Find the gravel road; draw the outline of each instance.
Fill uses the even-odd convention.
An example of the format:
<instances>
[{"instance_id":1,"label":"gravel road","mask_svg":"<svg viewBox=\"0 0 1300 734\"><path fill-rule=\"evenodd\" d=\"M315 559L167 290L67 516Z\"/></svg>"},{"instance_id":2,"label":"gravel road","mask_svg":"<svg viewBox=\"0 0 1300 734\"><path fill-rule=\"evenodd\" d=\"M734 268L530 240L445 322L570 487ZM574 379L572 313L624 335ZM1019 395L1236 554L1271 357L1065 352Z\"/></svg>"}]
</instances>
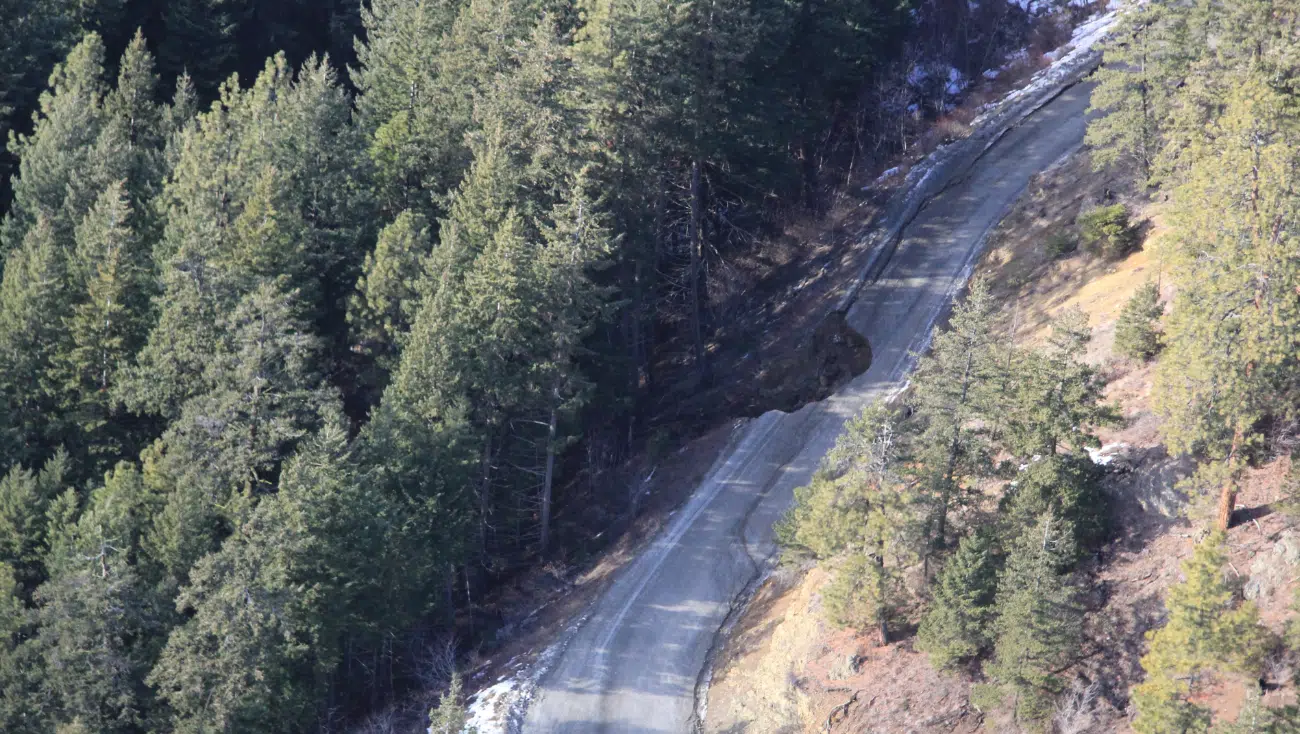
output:
<instances>
[{"instance_id":1,"label":"gravel road","mask_svg":"<svg viewBox=\"0 0 1300 734\"><path fill-rule=\"evenodd\" d=\"M862 288L848 314L848 324L868 337L874 353L873 366L830 398L791 414L772 412L750 422L733 452L720 458L688 503L678 510L661 536L620 574L544 676L522 726L524 732L565 734L687 732L694 727L696 683L718 631L736 600L775 552L772 526L791 503L793 489L806 482L839 433L845 420L867 403L899 391L912 364L911 354L924 348L934 323L960 288L989 231L1036 174L1082 143L1089 86L1076 84L1006 133L966 174L929 202L904 230L899 245L878 279Z\"/></svg>"}]
</instances>

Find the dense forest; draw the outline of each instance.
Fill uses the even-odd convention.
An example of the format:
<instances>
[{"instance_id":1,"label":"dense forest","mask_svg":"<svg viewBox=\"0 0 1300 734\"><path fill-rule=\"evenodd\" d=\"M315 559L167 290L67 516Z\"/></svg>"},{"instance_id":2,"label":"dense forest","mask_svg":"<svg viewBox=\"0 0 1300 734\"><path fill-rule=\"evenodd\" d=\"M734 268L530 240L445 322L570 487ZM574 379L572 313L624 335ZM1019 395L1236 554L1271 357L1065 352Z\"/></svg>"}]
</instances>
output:
<instances>
[{"instance_id":1,"label":"dense forest","mask_svg":"<svg viewBox=\"0 0 1300 734\"><path fill-rule=\"evenodd\" d=\"M421 660L500 575L553 549L553 513L573 477L636 452L647 436L647 400L667 379L654 368L672 352L700 386L727 378L710 372L709 268L798 211L818 211L835 186L908 145L907 125L944 113L966 80L994 67L1034 29L1035 14L1018 3L933 0L401 0L289 2L254 0L0 0L0 124L7 130L0 254L0 730L7 732L276 732L334 730L427 679ZM1064 417L1022 437L1025 446L1055 439ZM1045 364L1070 365L1067 347Z\"/></svg>"},{"instance_id":2,"label":"dense forest","mask_svg":"<svg viewBox=\"0 0 1300 734\"><path fill-rule=\"evenodd\" d=\"M1292 0L1152 0L1124 11L1096 74L1088 138L1093 164L1123 172L1150 201L1160 202L1165 231L1159 241L1160 273L1175 294L1167 310L1154 280L1139 288L1118 319L1114 350L1133 364L1155 360L1152 399L1163 444L1196 460L1196 473L1182 483L1197 547L1164 597L1164 612L1146 639L1141 681L1123 696L1137 733L1300 731L1300 709L1261 706L1257 689L1234 721L1216 718L1205 696L1225 673L1262 685L1267 660L1293 660L1300 647L1300 597L1281 638L1262 624L1259 611L1227 574L1227 538L1244 472L1294 452L1300 364L1297 359L1300 270L1295 237L1300 228L1300 4ZM1098 604L1094 557L1112 536L1110 502L1088 448L1099 445L1093 432L1119 418L1103 398L1100 372L1082 360L1090 332L1081 312L1066 313L1041 348L1022 348L994 325L999 307L977 280L918 366L904 409L876 406L854 420L814 482L798 491L796 506L779 528L788 548L819 558L834 574L824 596L832 620L889 638L916 622L914 643L934 667L969 675L972 705L982 712L1006 711L1017 729L1063 731L1053 717L1091 642L1083 615ZM1121 204L1097 209L1080 221L1106 257L1126 254L1137 241ZM1293 495L1285 512L1297 513Z\"/></svg>"}]
</instances>

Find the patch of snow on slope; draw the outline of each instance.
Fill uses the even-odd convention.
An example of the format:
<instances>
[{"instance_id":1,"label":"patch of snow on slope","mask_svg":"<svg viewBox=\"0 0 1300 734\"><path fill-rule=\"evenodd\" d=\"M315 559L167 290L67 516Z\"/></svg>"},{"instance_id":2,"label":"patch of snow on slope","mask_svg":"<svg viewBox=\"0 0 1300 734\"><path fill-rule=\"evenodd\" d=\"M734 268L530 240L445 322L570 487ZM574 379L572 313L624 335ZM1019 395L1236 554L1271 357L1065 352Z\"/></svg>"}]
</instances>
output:
<instances>
[{"instance_id":1,"label":"patch of snow on slope","mask_svg":"<svg viewBox=\"0 0 1300 734\"><path fill-rule=\"evenodd\" d=\"M495 684L474 694L468 703L468 718L466 730L478 734L506 734L508 727L508 716L515 693L521 682L514 677L506 677Z\"/></svg>"},{"instance_id":2,"label":"patch of snow on slope","mask_svg":"<svg viewBox=\"0 0 1300 734\"><path fill-rule=\"evenodd\" d=\"M1069 42L1051 53L1052 65L1035 74L1029 83L988 106L990 110L1002 109L1008 104L1036 95L1056 85L1064 78L1075 72L1077 68L1095 53L1096 46L1106 38L1122 10L1117 7L1104 13L1096 15L1076 27ZM985 113L971 124L977 126L984 122L989 114Z\"/></svg>"}]
</instances>

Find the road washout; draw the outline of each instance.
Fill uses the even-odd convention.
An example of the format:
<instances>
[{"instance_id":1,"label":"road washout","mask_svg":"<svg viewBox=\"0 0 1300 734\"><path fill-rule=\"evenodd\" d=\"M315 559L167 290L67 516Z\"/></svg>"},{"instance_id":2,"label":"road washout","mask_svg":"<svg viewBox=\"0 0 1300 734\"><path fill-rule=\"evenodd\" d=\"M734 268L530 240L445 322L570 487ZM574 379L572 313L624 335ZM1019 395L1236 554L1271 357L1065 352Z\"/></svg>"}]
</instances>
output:
<instances>
[{"instance_id":1,"label":"road washout","mask_svg":"<svg viewBox=\"0 0 1300 734\"><path fill-rule=\"evenodd\" d=\"M806 482L849 418L870 401L890 398L901 390L916 353L925 349L932 327L962 287L988 233L1034 174L1080 145L1088 90L1076 83L1098 64L1098 54L1091 45L1113 18L1113 12L1082 27L1087 35L1026 87L989 109L970 137L944 147L908 173L909 183L890 207L876 233L863 244L874 253L836 309L873 345L874 365L832 397L792 413L769 412L745 424L734 451L722 458L660 536L622 572L601 598L528 670L519 672L517 682L491 689L509 692L509 700L493 700L490 705L503 716L475 716L481 732L669 732L690 730L698 716L696 690L719 629L762 575L775 551L772 526L789 505L794 488Z\"/></svg>"}]
</instances>

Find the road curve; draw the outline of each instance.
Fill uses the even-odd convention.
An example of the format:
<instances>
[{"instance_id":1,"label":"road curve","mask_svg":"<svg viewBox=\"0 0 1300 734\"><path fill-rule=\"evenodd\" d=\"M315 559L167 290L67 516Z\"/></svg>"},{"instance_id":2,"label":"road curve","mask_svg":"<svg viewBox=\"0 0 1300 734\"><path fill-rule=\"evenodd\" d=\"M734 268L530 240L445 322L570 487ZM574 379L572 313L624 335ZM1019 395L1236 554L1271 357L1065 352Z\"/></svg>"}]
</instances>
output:
<instances>
[{"instance_id":1,"label":"road curve","mask_svg":"<svg viewBox=\"0 0 1300 734\"><path fill-rule=\"evenodd\" d=\"M904 230L898 247L876 281L862 288L848 314L848 323L869 338L875 360L869 369L826 400L791 414L770 412L749 423L733 451L721 458L659 538L618 576L544 676L521 729L528 734L567 734L687 732L692 729L695 685L714 637L737 598L775 551L772 525L791 504L793 489L807 482L849 418L866 404L899 390L911 365L911 354L924 348L934 323L962 285L990 230L1036 174L1082 143L1090 87L1076 84L1008 131L963 177L930 201Z\"/></svg>"}]
</instances>

